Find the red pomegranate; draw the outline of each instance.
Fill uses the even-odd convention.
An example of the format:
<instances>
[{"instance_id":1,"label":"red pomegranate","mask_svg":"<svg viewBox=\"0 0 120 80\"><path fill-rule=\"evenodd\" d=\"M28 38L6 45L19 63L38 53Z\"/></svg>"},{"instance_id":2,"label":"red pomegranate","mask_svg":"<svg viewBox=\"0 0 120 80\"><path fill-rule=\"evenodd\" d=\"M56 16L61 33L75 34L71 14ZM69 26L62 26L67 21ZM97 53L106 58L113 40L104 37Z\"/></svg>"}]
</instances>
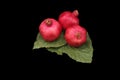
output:
<instances>
[{"instance_id":1,"label":"red pomegranate","mask_svg":"<svg viewBox=\"0 0 120 80\"><path fill-rule=\"evenodd\" d=\"M60 14L59 19L60 24L62 25L63 29L67 29L69 27L74 24L79 24L78 14L79 16L78 10L74 10L73 12L68 11L64 11L64 12Z\"/></svg>"},{"instance_id":2,"label":"red pomegranate","mask_svg":"<svg viewBox=\"0 0 120 80\"><path fill-rule=\"evenodd\" d=\"M78 47L85 43L87 38L87 33L86 29L78 25L74 25L66 29L65 35L65 39L67 43L71 46L76 47Z\"/></svg>"},{"instance_id":3,"label":"red pomegranate","mask_svg":"<svg viewBox=\"0 0 120 80\"><path fill-rule=\"evenodd\" d=\"M48 18L43 21L42 22L39 27L39 31L44 40L50 42L56 40L60 35L62 31L62 27L59 22L52 18Z\"/></svg>"}]
</instances>

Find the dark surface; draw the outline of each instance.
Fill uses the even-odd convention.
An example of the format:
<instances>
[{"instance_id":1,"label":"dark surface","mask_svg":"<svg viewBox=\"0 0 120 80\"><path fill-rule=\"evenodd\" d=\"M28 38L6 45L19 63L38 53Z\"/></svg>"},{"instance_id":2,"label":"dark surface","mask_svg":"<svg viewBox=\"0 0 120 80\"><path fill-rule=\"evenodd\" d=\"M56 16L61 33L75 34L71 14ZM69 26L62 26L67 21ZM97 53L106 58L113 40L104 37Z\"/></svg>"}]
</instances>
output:
<instances>
[{"instance_id":1,"label":"dark surface","mask_svg":"<svg viewBox=\"0 0 120 80\"><path fill-rule=\"evenodd\" d=\"M34 42L36 38L38 31L38 27L41 22L42 21L46 18L52 17L53 18L58 19L59 14L64 11L69 10L67 11L72 11L76 9L80 12L79 13L80 24L86 28L90 36L93 43L94 51L93 55L93 59L92 64L96 64L97 62L97 56L98 58L96 50L97 49L96 45L97 47L96 41L97 43L97 20L98 14L96 8L97 6L98 8L97 4L91 3L93 4L89 4L89 1L88 4L85 2L66 1L68 0L64 1L51 1L53 0L49 1L45 3L43 2L38 5L36 3L36 6L32 7L31 8L31 13L32 13L30 17L31 17L32 23L31 22L32 28L32 48L34 43ZM69 64L73 63L78 64L82 64L84 63L80 63L75 61L70 58L65 54L62 55L62 56L55 54L57 53L52 53L48 51L45 49L41 49L37 50L33 50L32 53L32 59L31 57L32 63L36 63L53 64ZM38 6L41 4L45 4L45 6L41 7L42 6Z\"/></svg>"},{"instance_id":2,"label":"dark surface","mask_svg":"<svg viewBox=\"0 0 120 80\"><path fill-rule=\"evenodd\" d=\"M2 21L5 21L1 27L6 29L4 30L1 29L2 34L4 34L4 38L2 35L1 40L5 40L1 46L3 48L0 54L0 57L2 62L1 66L4 66L5 69L1 68L5 74L6 76L7 72L4 71L8 69L12 70L7 74L10 75L14 68L16 70L15 75L17 71L22 69L22 74L27 68L29 72L31 72L31 69L35 70L39 73L38 69L42 69L45 74L48 72L45 72L43 68L45 67L45 69L51 69L50 74L54 71L54 66L52 70L49 66L56 64L58 65L60 64L59 68L55 66L57 73L59 69L60 70L64 73L61 69L66 66L62 66L61 68L61 64L74 64L73 66L78 63L80 66L71 67L71 65L67 66L67 70L71 73L73 73L71 71L72 69L78 74L80 79L83 76L78 73L80 73L86 76L83 78L87 77L86 74L91 74L91 77L95 77L96 79L96 75L100 76L104 73L106 77L107 74L104 72L112 73L117 73L115 72L111 72L112 68L115 71L114 69L119 66L114 65L115 63L120 64L116 62L119 61L119 56L116 56L120 53L115 50L119 50L117 46L116 45L120 46L119 45L117 40L118 40L119 33L119 29L115 29L120 26L119 25L115 26L116 23L119 23L117 19L113 19L113 17L119 17L114 15L116 15L115 9L119 10L115 7L117 6L113 7L114 5L113 1L110 1L113 3L109 3L104 1L92 1L82 0L84 1L78 0L71 0L73 1L67 0L50 0L48 1L44 0L44 2L41 1L37 2L33 1L21 2L13 1L12 4L8 2L5 1L5 5L1 5L3 9L1 17L3 17ZM42 21L46 18L51 17L57 19L59 14L64 11L67 10L73 11L74 9L78 9L79 13L80 24L86 28L89 34L93 44L94 51L93 56L93 60L91 64L89 64L77 62L73 60L65 54L64 53L61 57L55 53L51 53L46 50L47 49L32 50L34 42L36 38L38 31L38 27L41 22ZM94 65L92 70L89 65ZM101 72L100 75L96 73L97 71L99 74L99 70ZM26 66L29 62L30 62L30 65ZM34 73L29 73L33 76ZM105 70L101 69L105 67ZM50 76L54 78L54 75ZM95 66L97 63L98 67ZM48 64L47 66L43 64ZM25 70L24 70L21 68L25 68ZM114 32L116 32L115 34L114 36ZM69 69L69 67L73 68ZM96 72L94 72L94 68L95 70ZM62 76L61 74L59 77ZM115 35L118 34L117 36ZM84 67L82 66L85 65ZM107 67L105 66L108 65ZM19 68L16 67L18 66ZM26 77L26 72L25 75Z\"/></svg>"}]
</instances>

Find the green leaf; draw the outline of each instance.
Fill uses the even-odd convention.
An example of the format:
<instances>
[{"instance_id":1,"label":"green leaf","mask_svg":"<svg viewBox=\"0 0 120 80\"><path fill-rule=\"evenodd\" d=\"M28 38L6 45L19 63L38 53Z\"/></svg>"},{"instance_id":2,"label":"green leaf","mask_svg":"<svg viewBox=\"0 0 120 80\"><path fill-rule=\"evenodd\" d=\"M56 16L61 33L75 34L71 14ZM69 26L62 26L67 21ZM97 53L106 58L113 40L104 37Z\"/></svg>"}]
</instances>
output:
<instances>
[{"instance_id":1,"label":"green leaf","mask_svg":"<svg viewBox=\"0 0 120 80\"><path fill-rule=\"evenodd\" d=\"M62 55L63 54L61 50L60 52L60 48L62 47L57 47L59 48L47 48L48 51L57 53L58 55Z\"/></svg>"},{"instance_id":2,"label":"green leaf","mask_svg":"<svg viewBox=\"0 0 120 80\"><path fill-rule=\"evenodd\" d=\"M62 46L66 44L66 42L64 38L64 33L62 31L62 33L58 39L52 42L46 42L42 37L39 32L36 39L36 41L34 43L33 49L45 48L54 47L58 47Z\"/></svg>"},{"instance_id":3,"label":"green leaf","mask_svg":"<svg viewBox=\"0 0 120 80\"><path fill-rule=\"evenodd\" d=\"M62 55L62 53L66 53L69 57L79 62L86 63L91 63L93 54L93 50L92 43L90 39L89 35L87 35L87 42L81 46L77 48L69 46L70 45L65 45L58 48L48 48L48 51L55 52L59 55Z\"/></svg>"}]
</instances>

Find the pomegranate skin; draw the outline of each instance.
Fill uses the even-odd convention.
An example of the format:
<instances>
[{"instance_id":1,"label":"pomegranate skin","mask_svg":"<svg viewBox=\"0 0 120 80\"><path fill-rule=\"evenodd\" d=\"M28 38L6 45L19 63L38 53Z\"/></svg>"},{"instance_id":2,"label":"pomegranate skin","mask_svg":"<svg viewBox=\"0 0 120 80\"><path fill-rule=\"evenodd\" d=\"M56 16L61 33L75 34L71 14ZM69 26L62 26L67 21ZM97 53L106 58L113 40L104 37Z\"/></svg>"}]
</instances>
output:
<instances>
[{"instance_id":1,"label":"pomegranate skin","mask_svg":"<svg viewBox=\"0 0 120 80\"><path fill-rule=\"evenodd\" d=\"M74 47L78 47L82 45L86 42L87 38L87 33L86 29L78 25L73 25L73 26L66 29L65 36L64 36L66 41L69 45Z\"/></svg>"},{"instance_id":2,"label":"pomegranate skin","mask_svg":"<svg viewBox=\"0 0 120 80\"><path fill-rule=\"evenodd\" d=\"M66 11L64 12L59 15L59 19L58 20L62 26L64 28L62 29L67 29L69 27L74 24L79 24L79 20L77 16L78 16L78 13L74 13L78 11L73 11L73 13L69 11Z\"/></svg>"},{"instance_id":3,"label":"pomegranate skin","mask_svg":"<svg viewBox=\"0 0 120 80\"><path fill-rule=\"evenodd\" d=\"M48 18L44 20L44 22L43 20L39 26L39 30L40 34L44 40L50 42L56 40L60 35L62 31L62 27L59 22L52 18Z\"/></svg>"}]
</instances>

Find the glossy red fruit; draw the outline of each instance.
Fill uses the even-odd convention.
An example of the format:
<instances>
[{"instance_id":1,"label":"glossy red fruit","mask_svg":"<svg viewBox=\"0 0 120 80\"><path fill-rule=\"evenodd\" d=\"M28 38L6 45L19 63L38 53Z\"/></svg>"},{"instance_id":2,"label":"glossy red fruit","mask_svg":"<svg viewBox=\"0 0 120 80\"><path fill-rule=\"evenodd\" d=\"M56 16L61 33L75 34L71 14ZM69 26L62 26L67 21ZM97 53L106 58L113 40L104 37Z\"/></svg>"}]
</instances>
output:
<instances>
[{"instance_id":1,"label":"glossy red fruit","mask_svg":"<svg viewBox=\"0 0 120 80\"><path fill-rule=\"evenodd\" d=\"M69 27L74 24L79 24L79 20L77 16L79 15L78 10L74 10L73 12L67 11L64 12L60 14L59 19L60 24L62 25L63 29L67 29Z\"/></svg>"},{"instance_id":2,"label":"glossy red fruit","mask_svg":"<svg viewBox=\"0 0 120 80\"><path fill-rule=\"evenodd\" d=\"M56 40L60 35L62 31L62 27L59 22L52 18L48 18L46 19L41 23L39 27L39 31L44 40L50 42Z\"/></svg>"},{"instance_id":3,"label":"glossy red fruit","mask_svg":"<svg viewBox=\"0 0 120 80\"><path fill-rule=\"evenodd\" d=\"M78 25L73 25L73 26L66 29L65 35L65 39L67 43L71 46L76 47L78 47L85 43L87 38L87 33L86 29Z\"/></svg>"}]
</instances>

